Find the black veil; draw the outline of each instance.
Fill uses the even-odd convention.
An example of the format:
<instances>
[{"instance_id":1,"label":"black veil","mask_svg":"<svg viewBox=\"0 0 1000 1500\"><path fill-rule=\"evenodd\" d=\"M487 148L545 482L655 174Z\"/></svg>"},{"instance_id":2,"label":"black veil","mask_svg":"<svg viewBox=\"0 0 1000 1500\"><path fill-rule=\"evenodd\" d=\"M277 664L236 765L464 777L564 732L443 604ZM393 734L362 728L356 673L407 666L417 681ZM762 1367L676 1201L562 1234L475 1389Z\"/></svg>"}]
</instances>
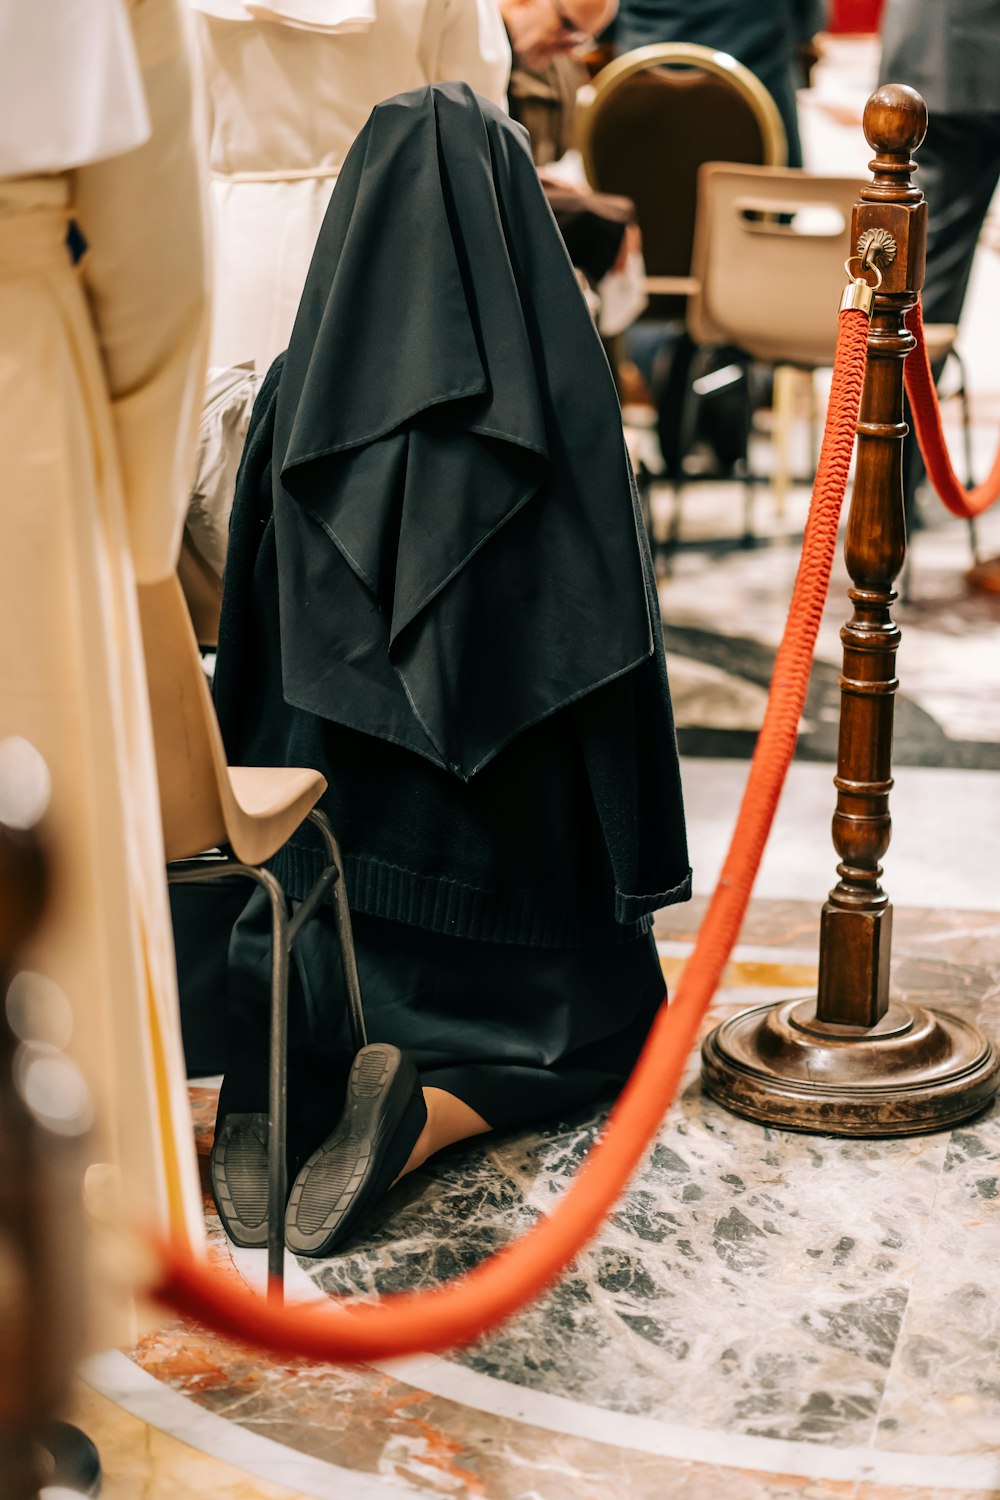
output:
<instances>
[{"instance_id":1,"label":"black veil","mask_svg":"<svg viewBox=\"0 0 1000 1500\"><path fill-rule=\"evenodd\" d=\"M649 925L652 911L691 894L683 806L656 591L610 372L518 127L462 85L435 85L380 104L349 155L323 225L287 354L274 362L257 398L233 504L215 682L216 706L231 764L315 766L328 780L323 805L342 841L352 909L458 937L556 948L624 941ZM289 894L300 900L320 871L320 852L304 829L272 861Z\"/></svg>"},{"instance_id":2,"label":"black veil","mask_svg":"<svg viewBox=\"0 0 1000 1500\"><path fill-rule=\"evenodd\" d=\"M320 233L288 351L277 401L273 472L285 700L322 718L407 747L467 781L524 729L650 658L653 639L639 533L617 399L607 362L533 166L523 130L463 84L444 84L403 94L377 107L348 156Z\"/></svg>"}]
</instances>

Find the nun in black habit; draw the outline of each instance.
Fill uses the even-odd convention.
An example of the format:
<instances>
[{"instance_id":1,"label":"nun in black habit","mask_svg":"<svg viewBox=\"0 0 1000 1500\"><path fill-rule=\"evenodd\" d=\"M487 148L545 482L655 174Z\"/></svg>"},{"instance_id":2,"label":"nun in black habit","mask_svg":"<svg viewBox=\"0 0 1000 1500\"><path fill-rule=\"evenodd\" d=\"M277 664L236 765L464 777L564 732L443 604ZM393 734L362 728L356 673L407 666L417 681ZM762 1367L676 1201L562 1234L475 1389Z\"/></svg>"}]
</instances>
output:
<instances>
[{"instance_id":1,"label":"nun in black habit","mask_svg":"<svg viewBox=\"0 0 1000 1500\"><path fill-rule=\"evenodd\" d=\"M293 1184L284 1226L291 1249L321 1255L338 1243L395 1178L446 1144L480 1131L528 1125L621 1087L665 992L651 931L654 909L689 897L690 881L677 758L655 586L608 365L543 193L521 128L462 84L444 84L405 93L377 107L351 151L325 217L288 349L268 373L255 407L234 503L216 677L216 701L230 763L312 765L329 780L323 804L342 844L370 1047L351 1060L333 915L324 912L304 932L293 972L289 1092ZM269 912L256 894L235 927L230 950L230 1036L211 1170L228 1232L241 1243L260 1243L264 1235ZM272 862L292 899L301 899L318 873L322 854L303 831Z\"/></svg>"}]
</instances>

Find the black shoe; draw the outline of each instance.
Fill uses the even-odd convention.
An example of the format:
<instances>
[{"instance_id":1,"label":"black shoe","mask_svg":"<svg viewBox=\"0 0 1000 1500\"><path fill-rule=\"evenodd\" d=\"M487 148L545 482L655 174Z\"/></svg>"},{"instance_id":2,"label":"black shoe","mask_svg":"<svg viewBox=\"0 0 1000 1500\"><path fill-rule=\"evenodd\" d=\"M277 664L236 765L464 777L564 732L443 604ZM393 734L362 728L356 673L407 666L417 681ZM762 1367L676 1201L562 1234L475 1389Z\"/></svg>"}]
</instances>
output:
<instances>
[{"instance_id":1,"label":"black shoe","mask_svg":"<svg viewBox=\"0 0 1000 1500\"><path fill-rule=\"evenodd\" d=\"M266 1246L268 1238L268 1122L266 1113L232 1113L224 1116L218 1123L210 1159L210 1177L213 1197L227 1235L238 1246L249 1248Z\"/></svg>"},{"instance_id":2,"label":"black shoe","mask_svg":"<svg viewBox=\"0 0 1000 1500\"><path fill-rule=\"evenodd\" d=\"M300 1256L323 1257L348 1236L366 1210L387 1191L405 1165L427 1119L419 1077L410 1058L393 1045L377 1043L366 1046L357 1054L349 1077L344 1113L334 1132L307 1160L295 1178L285 1217L285 1241L288 1248Z\"/></svg>"},{"instance_id":3,"label":"black shoe","mask_svg":"<svg viewBox=\"0 0 1000 1500\"><path fill-rule=\"evenodd\" d=\"M44 1494L51 1488L83 1497L97 1497L101 1492L102 1474L99 1453L93 1441L77 1427L60 1421L51 1424L43 1434L42 1445L48 1454L51 1470L46 1477Z\"/></svg>"}]
</instances>

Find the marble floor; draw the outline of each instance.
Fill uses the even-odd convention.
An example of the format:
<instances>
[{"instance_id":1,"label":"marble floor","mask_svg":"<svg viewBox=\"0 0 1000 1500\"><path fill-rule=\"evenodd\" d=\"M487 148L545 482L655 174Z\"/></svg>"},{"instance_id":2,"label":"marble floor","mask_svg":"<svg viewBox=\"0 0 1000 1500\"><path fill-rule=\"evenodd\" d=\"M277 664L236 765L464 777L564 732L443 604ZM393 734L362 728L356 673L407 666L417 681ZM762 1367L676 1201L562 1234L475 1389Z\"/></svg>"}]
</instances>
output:
<instances>
[{"instance_id":1,"label":"marble floor","mask_svg":"<svg viewBox=\"0 0 1000 1500\"><path fill-rule=\"evenodd\" d=\"M189 1325L167 1322L129 1351L92 1360L80 1396L80 1416L105 1450L108 1497L360 1497L404 1493L514 1500L580 1500L616 1490L629 1496L751 1500L963 1500L1000 1494L1000 1109L951 1132L894 1141L848 1141L768 1130L734 1118L702 1095L693 1061L680 1096L618 1210L556 1289L496 1333L465 1350L345 1371L264 1358ZM552 1205L602 1123L600 1112L444 1155L395 1191L364 1238L325 1262L288 1259L289 1295L312 1299L433 1285L482 1259ZM898 994L962 1011L996 1033L1000 1010L1000 914L902 909L897 913L893 983ZM746 1005L807 992L815 980L817 908L813 901L756 900L712 1012L711 1023ZM657 924L662 962L673 985L692 945L705 902L698 898ZM264 1274L261 1253L231 1251L206 1203L214 1253L253 1286ZM192 1089L201 1153L209 1149L214 1090Z\"/></svg>"},{"instance_id":2,"label":"marble floor","mask_svg":"<svg viewBox=\"0 0 1000 1500\"><path fill-rule=\"evenodd\" d=\"M748 757L762 719L775 651L780 640L798 562L809 491L804 486L793 491L781 518L767 489L758 502L761 545L749 549L739 545L742 501L738 484L688 485L684 495L683 546L661 568L660 594L681 749L692 756ZM892 610L902 635L896 662L900 685L896 703L895 761L897 765L1000 770L1000 678L995 667L1000 636L1000 595L970 591L964 578L972 559L966 524L949 516L935 499L924 504L925 523L912 540L907 597ZM800 728L799 760L835 761L839 711L840 629L849 616L847 572L838 553L817 645L813 677ZM996 507L979 521L979 550L984 558L1000 554L1000 515ZM654 514L662 521L670 505L670 495L658 486L653 493ZM976 426L995 453L1000 400L995 419Z\"/></svg>"}]
</instances>

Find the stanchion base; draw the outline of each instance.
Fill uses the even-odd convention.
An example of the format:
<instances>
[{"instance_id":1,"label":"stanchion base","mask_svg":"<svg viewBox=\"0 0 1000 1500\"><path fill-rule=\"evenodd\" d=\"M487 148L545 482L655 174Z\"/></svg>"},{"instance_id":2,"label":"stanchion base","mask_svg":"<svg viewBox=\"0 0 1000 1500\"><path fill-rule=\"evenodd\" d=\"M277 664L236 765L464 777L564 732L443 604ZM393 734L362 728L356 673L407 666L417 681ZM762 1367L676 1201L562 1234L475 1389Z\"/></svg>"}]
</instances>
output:
<instances>
[{"instance_id":1,"label":"stanchion base","mask_svg":"<svg viewBox=\"0 0 1000 1500\"><path fill-rule=\"evenodd\" d=\"M984 1110L1000 1087L1000 1057L992 1043L972 1024L954 1015L903 1002L894 1002L873 1029L817 1022L815 996L745 1010L715 1028L702 1047L703 1082L708 1094L733 1112L781 1128L824 1134L862 1137L916 1134L949 1127Z\"/></svg>"}]
</instances>

